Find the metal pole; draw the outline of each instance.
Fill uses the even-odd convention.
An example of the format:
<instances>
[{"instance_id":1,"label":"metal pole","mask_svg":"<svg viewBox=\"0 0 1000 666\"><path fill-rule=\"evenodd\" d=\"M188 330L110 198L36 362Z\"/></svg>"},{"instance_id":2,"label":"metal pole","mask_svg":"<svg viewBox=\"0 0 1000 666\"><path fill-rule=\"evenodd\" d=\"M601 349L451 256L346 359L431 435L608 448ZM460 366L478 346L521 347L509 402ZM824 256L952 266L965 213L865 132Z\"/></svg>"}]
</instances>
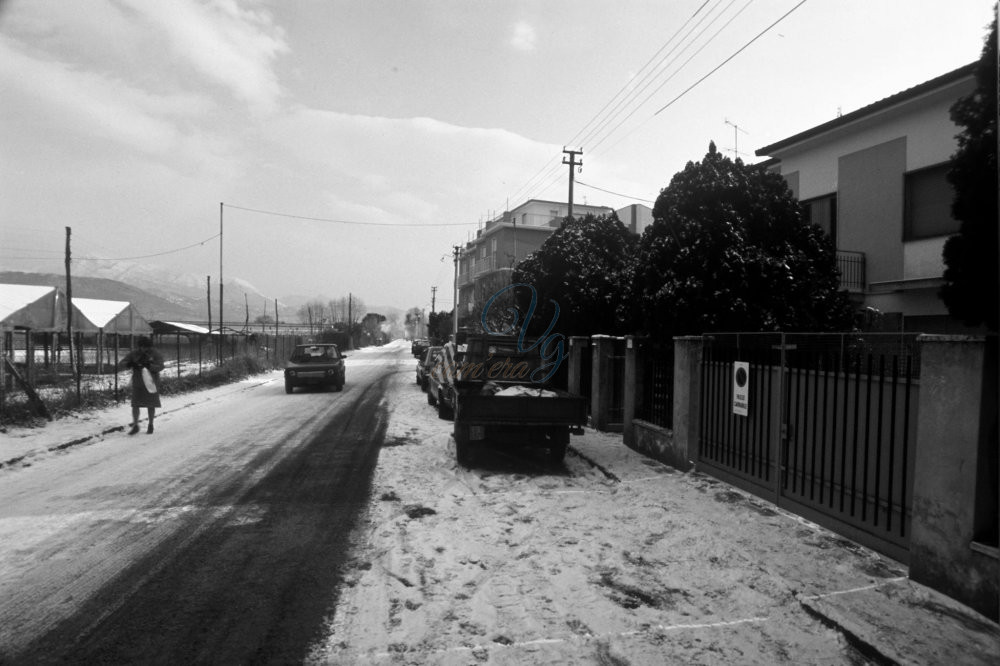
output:
<instances>
[{"instance_id":1,"label":"metal pole","mask_svg":"<svg viewBox=\"0 0 1000 666\"><path fill-rule=\"evenodd\" d=\"M220 212L219 225L220 231L219 236L220 240L219 249L219 268L220 272L219 285L219 331L218 354L219 363L222 363L222 340L224 316L223 315L224 310L223 299L224 288L223 283L223 214L224 204L220 201Z\"/></svg>"}]
</instances>

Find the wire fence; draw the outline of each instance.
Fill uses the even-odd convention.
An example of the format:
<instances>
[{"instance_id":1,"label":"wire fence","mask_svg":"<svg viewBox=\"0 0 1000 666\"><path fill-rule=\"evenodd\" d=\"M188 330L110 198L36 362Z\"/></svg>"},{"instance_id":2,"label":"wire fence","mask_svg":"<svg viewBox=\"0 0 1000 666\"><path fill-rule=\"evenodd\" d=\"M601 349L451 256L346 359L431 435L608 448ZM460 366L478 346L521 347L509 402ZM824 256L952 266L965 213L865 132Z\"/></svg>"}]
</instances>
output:
<instances>
[{"instance_id":1,"label":"wire fence","mask_svg":"<svg viewBox=\"0 0 1000 666\"><path fill-rule=\"evenodd\" d=\"M36 411L45 411L40 405L53 402L85 404L100 396L111 396L116 402L125 399L132 372L119 365L135 344L136 336L98 333L76 333L70 349L68 336L62 333L8 332L4 335L0 364L0 418L31 403L36 406ZM150 336L156 349L165 360L161 378L199 377L237 359L249 359L257 368L281 367L290 355L295 345L303 341L303 336L295 334L250 333L246 334L204 335L163 334Z\"/></svg>"}]
</instances>

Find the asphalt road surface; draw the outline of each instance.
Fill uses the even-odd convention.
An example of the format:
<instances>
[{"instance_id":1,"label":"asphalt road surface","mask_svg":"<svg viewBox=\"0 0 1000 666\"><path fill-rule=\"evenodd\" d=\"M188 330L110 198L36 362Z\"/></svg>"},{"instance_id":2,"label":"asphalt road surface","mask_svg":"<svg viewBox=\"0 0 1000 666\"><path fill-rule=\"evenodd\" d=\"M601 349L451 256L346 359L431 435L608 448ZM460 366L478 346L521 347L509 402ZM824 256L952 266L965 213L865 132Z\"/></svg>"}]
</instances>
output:
<instances>
[{"instance_id":1,"label":"asphalt road surface","mask_svg":"<svg viewBox=\"0 0 1000 666\"><path fill-rule=\"evenodd\" d=\"M280 381L243 383L225 397L176 408L183 397L172 398L153 435L118 435L18 471L5 472L0 480L0 664L65 662L170 664L191 663L301 663L311 643L320 638L335 604L341 566L349 547L348 535L367 500L386 425L385 387L394 372L412 372L412 359L396 350L355 355L349 362L344 392L303 391L287 396Z\"/></svg>"}]
</instances>

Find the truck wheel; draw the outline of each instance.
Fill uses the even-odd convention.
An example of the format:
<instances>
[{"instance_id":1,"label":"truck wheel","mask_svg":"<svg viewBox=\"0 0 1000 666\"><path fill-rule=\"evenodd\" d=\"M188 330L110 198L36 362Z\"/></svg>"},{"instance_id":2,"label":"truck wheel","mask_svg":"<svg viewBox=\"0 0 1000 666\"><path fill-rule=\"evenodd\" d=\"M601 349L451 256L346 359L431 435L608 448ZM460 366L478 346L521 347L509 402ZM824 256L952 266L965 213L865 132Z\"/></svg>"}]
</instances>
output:
<instances>
[{"instance_id":1,"label":"truck wheel","mask_svg":"<svg viewBox=\"0 0 1000 666\"><path fill-rule=\"evenodd\" d=\"M286 379L284 385L286 394L290 394L293 393L294 387L292 383Z\"/></svg>"},{"instance_id":2,"label":"truck wheel","mask_svg":"<svg viewBox=\"0 0 1000 666\"><path fill-rule=\"evenodd\" d=\"M437 401L433 391L428 389L427 392L427 403L432 406L436 405Z\"/></svg>"},{"instance_id":3,"label":"truck wheel","mask_svg":"<svg viewBox=\"0 0 1000 666\"><path fill-rule=\"evenodd\" d=\"M438 415L440 419L447 420L451 420L454 416L454 412L452 408L443 397L438 397Z\"/></svg>"},{"instance_id":4,"label":"truck wheel","mask_svg":"<svg viewBox=\"0 0 1000 666\"><path fill-rule=\"evenodd\" d=\"M455 425L454 437L456 448L456 460L459 465L466 467L471 466L474 456L474 446L469 440L469 435L468 426Z\"/></svg>"},{"instance_id":5,"label":"truck wheel","mask_svg":"<svg viewBox=\"0 0 1000 666\"><path fill-rule=\"evenodd\" d=\"M565 457L569 442L569 432L567 428L549 433L548 462L555 465L561 463Z\"/></svg>"}]
</instances>

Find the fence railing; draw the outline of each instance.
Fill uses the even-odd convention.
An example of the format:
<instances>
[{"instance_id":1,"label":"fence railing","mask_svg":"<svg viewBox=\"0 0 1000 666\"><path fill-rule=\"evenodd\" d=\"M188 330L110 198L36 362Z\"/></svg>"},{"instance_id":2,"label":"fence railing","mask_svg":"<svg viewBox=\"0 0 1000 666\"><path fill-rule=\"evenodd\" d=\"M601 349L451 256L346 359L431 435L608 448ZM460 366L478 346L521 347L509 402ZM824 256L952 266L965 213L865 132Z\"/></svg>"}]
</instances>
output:
<instances>
[{"instance_id":1,"label":"fence railing","mask_svg":"<svg viewBox=\"0 0 1000 666\"><path fill-rule=\"evenodd\" d=\"M638 402L636 417L644 421L663 428L671 428L673 421L674 348L672 343L651 345L645 350L638 361L641 366L638 371L642 373L642 393Z\"/></svg>"},{"instance_id":2,"label":"fence railing","mask_svg":"<svg viewBox=\"0 0 1000 666\"><path fill-rule=\"evenodd\" d=\"M861 252L837 250L836 255L837 268L840 272L840 286L850 292L864 292L867 286L866 279L866 261L865 254Z\"/></svg>"},{"instance_id":3,"label":"fence railing","mask_svg":"<svg viewBox=\"0 0 1000 666\"><path fill-rule=\"evenodd\" d=\"M129 372L118 366L135 344L131 336L95 333L75 333L71 351L67 335L59 333L8 332L4 335L0 363L11 362L13 373L5 366L0 372L0 416L7 406L36 394L44 401L47 394L75 391L79 403L89 393L97 391L113 391L117 397L128 385ZM288 357L302 336L252 333L244 335L179 335L169 334L152 336L155 348L164 358L163 377L197 376L233 359L248 357L256 359L261 365L281 365Z\"/></svg>"}]
</instances>

